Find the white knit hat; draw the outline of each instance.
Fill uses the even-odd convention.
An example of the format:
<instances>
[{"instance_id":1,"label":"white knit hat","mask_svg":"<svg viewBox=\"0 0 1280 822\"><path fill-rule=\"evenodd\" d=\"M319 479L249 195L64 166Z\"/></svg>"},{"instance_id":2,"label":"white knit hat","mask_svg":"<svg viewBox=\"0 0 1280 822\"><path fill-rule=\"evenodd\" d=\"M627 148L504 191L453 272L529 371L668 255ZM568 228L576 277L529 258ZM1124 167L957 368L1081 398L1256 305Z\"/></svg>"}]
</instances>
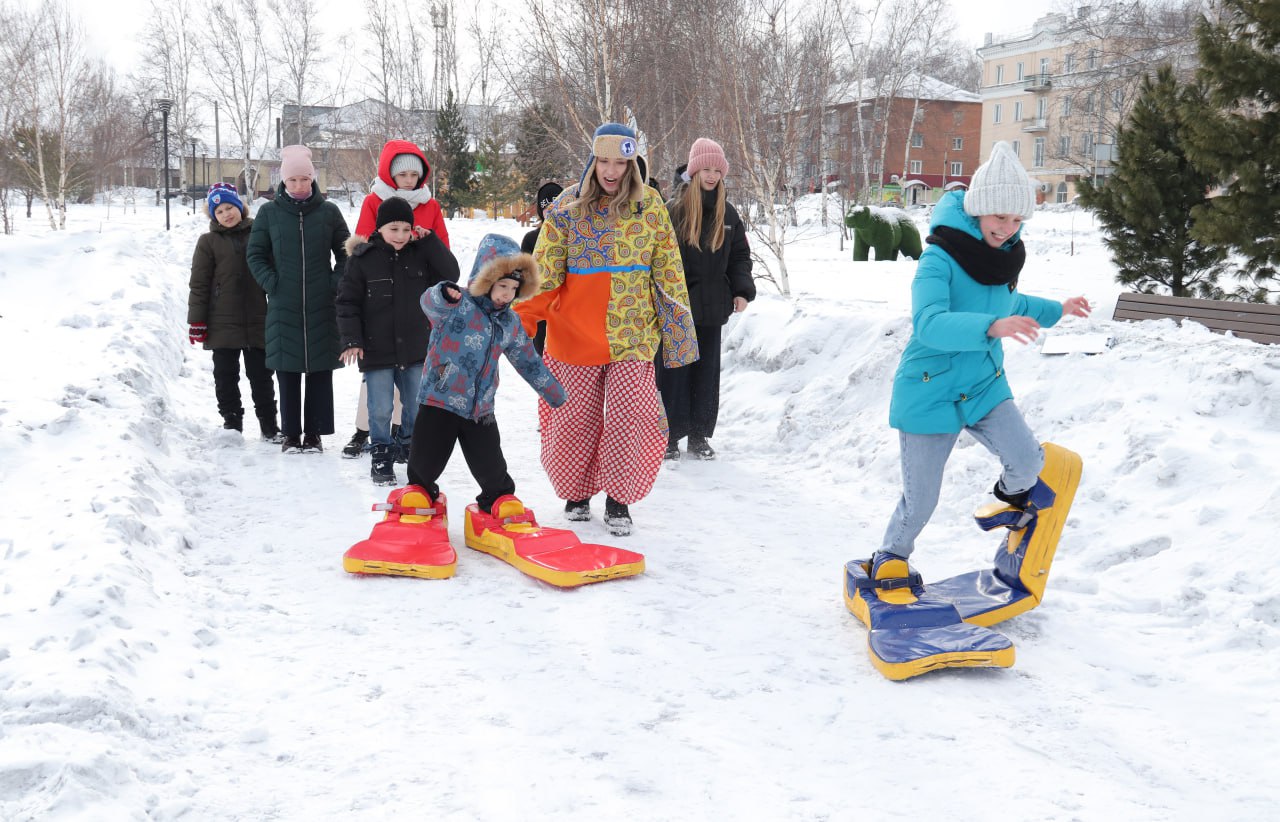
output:
<instances>
[{"instance_id":1,"label":"white knit hat","mask_svg":"<svg viewBox=\"0 0 1280 822\"><path fill-rule=\"evenodd\" d=\"M419 175L419 179L424 176L423 164L420 158L412 154L407 153L403 153L395 156L392 160L389 167L389 172L392 177L403 171L416 171Z\"/></svg>"},{"instance_id":2,"label":"white knit hat","mask_svg":"<svg viewBox=\"0 0 1280 822\"><path fill-rule=\"evenodd\" d=\"M976 170L964 199L964 211L971 216L994 215L1016 215L1027 221L1034 215L1035 197L1030 178L1008 142L1001 141L994 144L989 160Z\"/></svg>"}]
</instances>

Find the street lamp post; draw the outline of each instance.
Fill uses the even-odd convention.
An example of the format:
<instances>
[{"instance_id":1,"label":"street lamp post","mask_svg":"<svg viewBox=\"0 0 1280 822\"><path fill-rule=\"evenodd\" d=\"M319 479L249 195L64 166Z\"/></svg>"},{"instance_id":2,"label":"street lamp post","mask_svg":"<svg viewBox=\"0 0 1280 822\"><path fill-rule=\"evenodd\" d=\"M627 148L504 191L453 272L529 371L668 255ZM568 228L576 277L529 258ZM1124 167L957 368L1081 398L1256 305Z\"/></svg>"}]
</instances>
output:
<instances>
[{"instance_id":1,"label":"street lamp post","mask_svg":"<svg viewBox=\"0 0 1280 822\"><path fill-rule=\"evenodd\" d=\"M196 173L196 156L197 138L190 138L191 150L191 172L190 193L192 204L192 214L194 215L196 211L195 205Z\"/></svg>"},{"instance_id":2,"label":"street lamp post","mask_svg":"<svg viewBox=\"0 0 1280 822\"><path fill-rule=\"evenodd\" d=\"M166 231L170 230L170 218L169 205L170 183L168 164L169 160L168 120L173 101L166 98L161 98L154 101L155 106L162 112L164 171L165 206L166 218Z\"/></svg>"}]
</instances>

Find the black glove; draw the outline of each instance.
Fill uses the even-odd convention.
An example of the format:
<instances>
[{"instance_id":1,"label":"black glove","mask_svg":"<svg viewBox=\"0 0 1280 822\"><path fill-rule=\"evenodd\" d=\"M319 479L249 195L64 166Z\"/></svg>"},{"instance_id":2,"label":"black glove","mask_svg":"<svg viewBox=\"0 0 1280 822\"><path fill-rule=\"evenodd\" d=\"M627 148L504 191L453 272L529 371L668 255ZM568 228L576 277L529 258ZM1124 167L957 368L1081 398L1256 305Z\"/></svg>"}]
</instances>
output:
<instances>
[{"instance_id":1,"label":"black glove","mask_svg":"<svg viewBox=\"0 0 1280 822\"><path fill-rule=\"evenodd\" d=\"M462 292L460 288L454 283L446 281L442 285L442 296L449 303L454 304L460 301Z\"/></svg>"}]
</instances>

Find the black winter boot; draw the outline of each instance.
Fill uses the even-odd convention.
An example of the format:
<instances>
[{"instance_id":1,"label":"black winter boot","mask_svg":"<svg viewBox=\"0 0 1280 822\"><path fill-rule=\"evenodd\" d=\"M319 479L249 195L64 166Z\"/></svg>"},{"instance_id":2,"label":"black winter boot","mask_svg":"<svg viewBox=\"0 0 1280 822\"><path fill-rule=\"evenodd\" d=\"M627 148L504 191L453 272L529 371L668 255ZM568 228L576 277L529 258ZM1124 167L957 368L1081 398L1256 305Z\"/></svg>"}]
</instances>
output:
<instances>
[{"instance_id":1,"label":"black winter boot","mask_svg":"<svg viewBox=\"0 0 1280 822\"><path fill-rule=\"evenodd\" d=\"M342 454L343 458L353 459L360 457L364 450L369 438L369 431L361 429L357 429L349 441L342 449Z\"/></svg>"},{"instance_id":2,"label":"black winter boot","mask_svg":"<svg viewBox=\"0 0 1280 822\"><path fill-rule=\"evenodd\" d=\"M223 415L224 420L223 429L228 430L243 431L243 413L229 413Z\"/></svg>"},{"instance_id":3,"label":"black winter boot","mask_svg":"<svg viewBox=\"0 0 1280 822\"><path fill-rule=\"evenodd\" d=\"M664 456L664 460L673 461L678 461L681 457L681 453L679 448L678 439L674 438L670 438L668 442Z\"/></svg>"},{"instance_id":4,"label":"black winter boot","mask_svg":"<svg viewBox=\"0 0 1280 822\"><path fill-rule=\"evenodd\" d=\"M633 522L629 513L628 506L615 500L611 496L607 496L604 521L610 532L614 536L626 536L631 534Z\"/></svg>"},{"instance_id":5,"label":"black winter boot","mask_svg":"<svg viewBox=\"0 0 1280 822\"><path fill-rule=\"evenodd\" d=\"M282 436L275 416L258 416L262 442L278 443L282 442Z\"/></svg>"},{"instance_id":6,"label":"black winter boot","mask_svg":"<svg viewBox=\"0 0 1280 822\"><path fill-rule=\"evenodd\" d=\"M703 460L710 460L715 459L716 453L707 440L703 437L691 435L688 439L688 452Z\"/></svg>"},{"instance_id":7,"label":"black winter boot","mask_svg":"<svg viewBox=\"0 0 1280 822\"><path fill-rule=\"evenodd\" d=\"M308 434L304 432L301 446L303 453L319 453L323 452L322 442L320 436L316 434Z\"/></svg>"},{"instance_id":8,"label":"black winter boot","mask_svg":"<svg viewBox=\"0 0 1280 822\"><path fill-rule=\"evenodd\" d=\"M396 485L396 479L393 466L392 445L374 445L371 450L371 465L370 476L375 485Z\"/></svg>"},{"instance_id":9,"label":"black winter boot","mask_svg":"<svg viewBox=\"0 0 1280 822\"><path fill-rule=\"evenodd\" d=\"M578 501L570 500L566 501L565 510L566 519L573 521L586 521L590 519L590 498Z\"/></svg>"}]
</instances>

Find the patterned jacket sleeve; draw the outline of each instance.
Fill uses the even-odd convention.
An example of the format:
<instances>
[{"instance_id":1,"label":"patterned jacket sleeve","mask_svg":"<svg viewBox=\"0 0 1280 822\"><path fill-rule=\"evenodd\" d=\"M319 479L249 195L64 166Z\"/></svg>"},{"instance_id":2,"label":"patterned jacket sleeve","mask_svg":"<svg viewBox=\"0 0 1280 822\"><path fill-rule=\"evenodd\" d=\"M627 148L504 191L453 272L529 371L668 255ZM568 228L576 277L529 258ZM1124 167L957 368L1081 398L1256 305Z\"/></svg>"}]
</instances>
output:
<instances>
[{"instance_id":1,"label":"patterned jacket sleeve","mask_svg":"<svg viewBox=\"0 0 1280 822\"><path fill-rule=\"evenodd\" d=\"M512 338L504 350L505 355L523 379L538 392L542 399L555 409L567 402L567 391L546 366L519 322L513 325Z\"/></svg>"},{"instance_id":2,"label":"patterned jacket sleeve","mask_svg":"<svg viewBox=\"0 0 1280 822\"><path fill-rule=\"evenodd\" d=\"M654 191L652 212L657 222L651 258L651 274L655 304L662 340L663 366L673 368L691 364L700 357L682 262L667 209L662 204L658 195Z\"/></svg>"},{"instance_id":3,"label":"patterned jacket sleeve","mask_svg":"<svg viewBox=\"0 0 1280 822\"><path fill-rule=\"evenodd\" d=\"M443 290L447 281L442 281L423 292L419 302L424 313L429 319L433 327L437 327L459 303L451 303L444 299Z\"/></svg>"},{"instance_id":4,"label":"patterned jacket sleeve","mask_svg":"<svg viewBox=\"0 0 1280 822\"><path fill-rule=\"evenodd\" d=\"M569 217L563 212L549 212L541 230L541 234L533 255L543 281L538 294L516 306L515 310L520 317L527 336L536 332L537 322L546 319L546 310L555 297L555 291L565 282L568 253L568 231Z\"/></svg>"}]
</instances>

